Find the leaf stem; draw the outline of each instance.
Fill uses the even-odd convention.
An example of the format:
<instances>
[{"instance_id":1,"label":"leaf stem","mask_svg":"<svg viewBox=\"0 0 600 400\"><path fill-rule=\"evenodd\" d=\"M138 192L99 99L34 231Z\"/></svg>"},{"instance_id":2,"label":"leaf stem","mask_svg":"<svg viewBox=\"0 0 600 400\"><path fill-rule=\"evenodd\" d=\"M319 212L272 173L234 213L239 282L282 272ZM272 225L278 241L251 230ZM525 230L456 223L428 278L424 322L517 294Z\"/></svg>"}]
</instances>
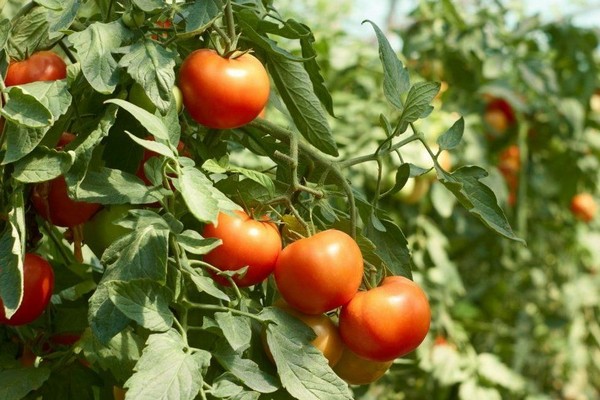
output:
<instances>
[{"instance_id":1,"label":"leaf stem","mask_svg":"<svg viewBox=\"0 0 600 400\"><path fill-rule=\"evenodd\" d=\"M253 319L263 324L266 322L260 317L254 314L225 306L221 306L213 304L206 304L196 303L189 301L187 303L189 307L196 309L207 310L221 312L228 312Z\"/></svg>"},{"instance_id":2,"label":"leaf stem","mask_svg":"<svg viewBox=\"0 0 600 400\"><path fill-rule=\"evenodd\" d=\"M243 297L238 287L233 278L229 275L224 273L219 269L203 261L197 260L190 260L189 263L190 265L195 264L205 269L207 269L219 276L222 276L226 278L233 289L235 293L237 299L241 301ZM182 270L189 274L193 274L194 272L184 269Z\"/></svg>"}]
</instances>

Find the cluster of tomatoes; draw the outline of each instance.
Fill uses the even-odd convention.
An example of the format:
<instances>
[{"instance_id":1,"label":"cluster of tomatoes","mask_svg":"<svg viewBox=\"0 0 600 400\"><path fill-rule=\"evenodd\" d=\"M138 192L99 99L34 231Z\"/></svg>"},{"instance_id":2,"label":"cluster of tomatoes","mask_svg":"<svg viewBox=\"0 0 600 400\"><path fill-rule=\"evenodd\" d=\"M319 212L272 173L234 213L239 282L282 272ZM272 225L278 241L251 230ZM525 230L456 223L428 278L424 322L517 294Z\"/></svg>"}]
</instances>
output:
<instances>
[{"instance_id":1,"label":"cluster of tomatoes","mask_svg":"<svg viewBox=\"0 0 600 400\"><path fill-rule=\"evenodd\" d=\"M283 248L281 235L277 226L269 220L254 219L242 210L231 214L220 213L217 223L204 226L203 237L221 239L222 244L204 257L204 261L223 272L213 272L214 279L225 286L234 283L240 288L259 284L272 275L282 299L274 304L311 326L317 335L313 344L321 350L339 376L353 384L365 384L375 380L385 373L395 359L412 351L421 343L429 330L430 310L426 295L415 283L404 277L387 277L378 287L360 291L364 273L362 252L353 238L339 230L331 229L295 241ZM184 60L179 73L179 84L185 106L192 118L206 127L217 129L231 129L245 124L256 118L264 108L269 96L269 78L261 62L249 53L238 53L226 58L212 50L202 49L193 52ZM111 211L107 208L99 212L101 204L74 201L69 197L64 175L33 186L31 192L31 204L40 216L55 225L68 228L76 227ZM5 318L3 306L0 301L0 322L10 325L27 324L39 317L49 303L54 283L54 276L50 264L38 255L27 253L24 260L24 287L22 304L10 319ZM60 57L50 52L38 52L24 61L11 63L5 80L7 87L36 81L66 78L66 65ZM145 162L156 154L146 151L136 175L149 184L143 168ZM64 132L56 148L62 149L76 139L76 135ZM186 149L181 142L178 151L185 156ZM329 315L339 315L337 325ZM124 214L128 209L110 208Z\"/></svg>"},{"instance_id":2,"label":"cluster of tomatoes","mask_svg":"<svg viewBox=\"0 0 600 400\"><path fill-rule=\"evenodd\" d=\"M412 351L420 344L428 332L430 323L430 310L427 298L421 288L409 279L397 276L385 278L380 286L367 290L359 290L364 272L362 253L355 240L342 231L331 229L294 241L282 249L282 239L276 226L272 221L254 219L241 210L232 215L220 213L217 225L206 225L202 236L221 239L222 244L205 256L204 260L222 271L243 271L241 275L216 276L218 281L227 285L230 278L240 287L256 285L272 274L281 297L275 304L312 327L316 335L313 344L323 353L339 376L353 384L371 383L385 373L395 359ZM339 309L339 328L326 314Z\"/></svg>"}]
</instances>

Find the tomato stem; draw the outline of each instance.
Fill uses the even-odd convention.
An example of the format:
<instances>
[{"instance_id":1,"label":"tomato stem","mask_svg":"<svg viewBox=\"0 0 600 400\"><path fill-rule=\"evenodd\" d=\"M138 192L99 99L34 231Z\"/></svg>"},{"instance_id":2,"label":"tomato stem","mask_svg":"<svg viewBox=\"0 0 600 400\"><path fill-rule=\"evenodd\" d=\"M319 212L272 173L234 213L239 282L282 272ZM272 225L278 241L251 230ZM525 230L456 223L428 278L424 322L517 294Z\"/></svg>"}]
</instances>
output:
<instances>
[{"instance_id":1,"label":"tomato stem","mask_svg":"<svg viewBox=\"0 0 600 400\"><path fill-rule=\"evenodd\" d=\"M228 31L228 36L230 41L227 46L225 53L229 53L234 50L237 46L237 37L235 27L235 23L232 5L231 0L226 0L225 11L226 23Z\"/></svg>"},{"instance_id":2,"label":"tomato stem","mask_svg":"<svg viewBox=\"0 0 600 400\"><path fill-rule=\"evenodd\" d=\"M75 64L77 61L76 57L74 55L67 45L63 42L64 37L58 41L59 48L60 47L69 59L71 63Z\"/></svg>"}]
</instances>

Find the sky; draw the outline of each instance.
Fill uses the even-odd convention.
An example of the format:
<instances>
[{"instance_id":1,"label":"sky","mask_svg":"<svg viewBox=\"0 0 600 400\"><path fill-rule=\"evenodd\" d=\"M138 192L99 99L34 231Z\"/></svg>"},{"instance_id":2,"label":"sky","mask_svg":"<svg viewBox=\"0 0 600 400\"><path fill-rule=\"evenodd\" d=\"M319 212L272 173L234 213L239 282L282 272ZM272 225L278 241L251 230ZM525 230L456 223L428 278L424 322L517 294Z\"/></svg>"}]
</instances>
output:
<instances>
[{"instance_id":1,"label":"sky","mask_svg":"<svg viewBox=\"0 0 600 400\"><path fill-rule=\"evenodd\" d=\"M543 20L553 20L558 19L566 15L574 14L575 16L573 20L577 25L589 27L595 27L600 29L600 1L547 0L537 1L513 1L513 2L521 5L527 14L540 14ZM355 0L357 5L354 9L353 15L348 24L358 24L365 19L370 19L382 26L388 11L389 3L387 0ZM398 15L406 14L408 10L414 7L414 1L406 1L400 0L398 3ZM582 3L587 3L587 6L583 6Z\"/></svg>"}]
</instances>

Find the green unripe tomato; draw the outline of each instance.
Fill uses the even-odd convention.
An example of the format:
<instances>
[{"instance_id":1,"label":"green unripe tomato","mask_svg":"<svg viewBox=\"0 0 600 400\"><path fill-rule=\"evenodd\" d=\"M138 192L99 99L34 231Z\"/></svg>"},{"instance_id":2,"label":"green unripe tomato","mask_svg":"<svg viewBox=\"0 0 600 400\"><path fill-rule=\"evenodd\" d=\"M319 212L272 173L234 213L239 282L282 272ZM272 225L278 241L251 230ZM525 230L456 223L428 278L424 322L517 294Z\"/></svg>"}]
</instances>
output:
<instances>
[{"instance_id":1,"label":"green unripe tomato","mask_svg":"<svg viewBox=\"0 0 600 400\"><path fill-rule=\"evenodd\" d=\"M154 113L156 110L156 106L148 96L145 91L143 87L138 83L134 83L130 89L128 98L130 102L151 113ZM183 103L181 90L177 86L173 86L172 90L172 94L175 101L178 114L182 113L183 107Z\"/></svg>"},{"instance_id":2,"label":"green unripe tomato","mask_svg":"<svg viewBox=\"0 0 600 400\"><path fill-rule=\"evenodd\" d=\"M100 211L90 220L85 224L83 230L85 242L95 255L101 257L104 251L115 241L132 231L131 230L114 224L114 222L126 216L129 210L133 208L131 205L114 205L107 206Z\"/></svg>"},{"instance_id":3,"label":"green unripe tomato","mask_svg":"<svg viewBox=\"0 0 600 400\"><path fill-rule=\"evenodd\" d=\"M145 20L145 15L144 11L138 9L134 9L124 13L122 17L123 22L128 28L135 29L140 27L144 24Z\"/></svg>"}]
</instances>

